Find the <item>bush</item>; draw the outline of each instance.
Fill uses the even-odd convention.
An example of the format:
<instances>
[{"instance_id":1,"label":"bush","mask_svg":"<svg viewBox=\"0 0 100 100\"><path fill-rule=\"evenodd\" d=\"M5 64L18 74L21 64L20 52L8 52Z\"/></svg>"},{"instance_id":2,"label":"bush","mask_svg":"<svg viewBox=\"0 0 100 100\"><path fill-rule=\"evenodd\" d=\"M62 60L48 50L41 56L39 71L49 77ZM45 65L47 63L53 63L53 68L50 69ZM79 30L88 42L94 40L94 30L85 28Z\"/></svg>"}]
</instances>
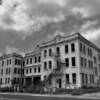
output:
<instances>
[{"instance_id":1,"label":"bush","mask_svg":"<svg viewBox=\"0 0 100 100\"><path fill-rule=\"evenodd\" d=\"M12 87L10 87L9 90L9 92L14 92L14 88Z\"/></svg>"},{"instance_id":2,"label":"bush","mask_svg":"<svg viewBox=\"0 0 100 100\"><path fill-rule=\"evenodd\" d=\"M3 92L9 92L9 87L3 87L5 88L0 88L0 91Z\"/></svg>"},{"instance_id":3,"label":"bush","mask_svg":"<svg viewBox=\"0 0 100 100\"><path fill-rule=\"evenodd\" d=\"M43 93L41 94L46 93L44 91L44 87L40 85L36 85L33 87L29 87L22 89L25 91L23 92L30 93Z\"/></svg>"},{"instance_id":4,"label":"bush","mask_svg":"<svg viewBox=\"0 0 100 100\"><path fill-rule=\"evenodd\" d=\"M83 91L74 91L70 94L75 95L82 95L83 93Z\"/></svg>"},{"instance_id":5,"label":"bush","mask_svg":"<svg viewBox=\"0 0 100 100\"><path fill-rule=\"evenodd\" d=\"M53 93L56 94L69 94L73 91L72 90L68 89L55 89L57 90Z\"/></svg>"}]
</instances>

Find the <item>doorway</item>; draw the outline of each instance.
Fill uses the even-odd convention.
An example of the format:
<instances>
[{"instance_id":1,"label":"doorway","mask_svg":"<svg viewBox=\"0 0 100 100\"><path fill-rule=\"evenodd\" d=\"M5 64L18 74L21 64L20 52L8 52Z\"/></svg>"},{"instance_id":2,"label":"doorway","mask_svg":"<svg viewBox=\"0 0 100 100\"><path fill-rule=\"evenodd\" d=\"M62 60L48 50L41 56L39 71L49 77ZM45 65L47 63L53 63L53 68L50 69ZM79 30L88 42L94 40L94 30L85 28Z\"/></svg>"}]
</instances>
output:
<instances>
[{"instance_id":1,"label":"doorway","mask_svg":"<svg viewBox=\"0 0 100 100\"><path fill-rule=\"evenodd\" d=\"M40 83L41 79L41 77L39 76L37 76L32 79L34 80L33 83L34 85L38 85Z\"/></svg>"},{"instance_id":2,"label":"doorway","mask_svg":"<svg viewBox=\"0 0 100 100\"><path fill-rule=\"evenodd\" d=\"M62 86L62 82L61 79L58 79L59 88L63 87Z\"/></svg>"}]
</instances>

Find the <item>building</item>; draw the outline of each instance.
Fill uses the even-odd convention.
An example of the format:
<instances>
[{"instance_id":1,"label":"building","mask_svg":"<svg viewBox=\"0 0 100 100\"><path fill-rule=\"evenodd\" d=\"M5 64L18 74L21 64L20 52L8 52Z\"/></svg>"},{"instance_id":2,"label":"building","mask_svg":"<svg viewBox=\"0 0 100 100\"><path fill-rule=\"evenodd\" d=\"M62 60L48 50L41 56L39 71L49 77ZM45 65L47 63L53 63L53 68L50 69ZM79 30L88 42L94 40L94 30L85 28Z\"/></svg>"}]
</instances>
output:
<instances>
[{"instance_id":1,"label":"building","mask_svg":"<svg viewBox=\"0 0 100 100\"><path fill-rule=\"evenodd\" d=\"M68 88L74 89L72 88L89 87L96 87L100 86L100 49L95 45L86 39L81 35L79 33L75 33L64 37L59 35L56 36L51 40L47 42L41 43L41 44L36 46L34 50L31 52L26 54L25 57L20 56L12 54L13 55L9 56L1 57L0 62L2 65L0 68L1 73L0 77L3 83L6 83L6 78L11 78L7 80L15 80L14 81L14 83L17 78L21 78L22 79L21 84L24 86L34 86L38 84L44 83L46 87L51 88L63 88L70 89ZM5 69L6 71L6 62L3 68L3 61L7 62L7 58L8 59L12 58L12 63L13 64L9 65L12 70L12 74L10 74L10 77L6 76L5 78L5 73L3 77L2 75L2 69ZM21 69L21 74L18 74L17 72L17 76L14 72L14 68L18 68ZM21 65L19 64L16 66L15 60L16 58L21 61ZM7 81L9 86L13 85L15 83L11 84L12 81L10 81L10 83Z\"/></svg>"},{"instance_id":2,"label":"building","mask_svg":"<svg viewBox=\"0 0 100 100\"><path fill-rule=\"evenodd\" d=\"M0 58L0 86L3 87L13 87L17 90L20 86L21 78L21 66L22 56L18 54L14 53L12 54L3 54Z\"/></svg>"},{"instance_id":3,"label":"building","mask_svg":"<svg viewBox=\"0 0 100 100\"><path fill-rule=\"evenodd\" d=\"M42 78L42 73L41 58L41 47L40 49L39 45L37 45L34 51L30 53L28 53L25 55L24 62L25 62L24 69L24 85L32 86L33 85L39 84L39 83Z\"/></svg>"},{"instance_id":4,"label":"building","mask_svg":"<svg viewBox=\"0 0 100 100\"><path fill-rule=\"evenodd\" d=\"M39 83L39 80L43 81L43 80L48 82L47 86L49 87L66 88L78 88L87 86L88 87L96 87L100 85L100 49L92 43L86 39L78 33L63 37L59 35L58 35L53 39L50 41L40 44L40 46L37 46L35 50L31 53L26 54L25 61L26 62L25 69L25 77L30 77L31 82L32 84L30 85L34 85L35 81L37 83ZM40 59L42 60L39 60ZM35 78L36 77L38 78Z\"/></svg>"}]
</instances>

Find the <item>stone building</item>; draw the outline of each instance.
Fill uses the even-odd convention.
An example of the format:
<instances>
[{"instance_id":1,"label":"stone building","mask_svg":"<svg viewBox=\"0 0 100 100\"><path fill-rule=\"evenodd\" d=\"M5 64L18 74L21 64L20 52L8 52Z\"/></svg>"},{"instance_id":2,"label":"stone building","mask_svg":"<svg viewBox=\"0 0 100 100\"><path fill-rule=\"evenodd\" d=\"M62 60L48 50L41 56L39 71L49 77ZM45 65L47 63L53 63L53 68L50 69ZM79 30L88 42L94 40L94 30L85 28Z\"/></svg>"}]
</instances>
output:
<instances>
[{"instance_id":1,"label":"stone building","mask_svg":"<svg viewBox=\"0 0 100 100\"><path fill-rule=\"evenodd\" d=\"M100 49L95 45L91 42L86 39L81 35L79 33L75 33L64 37L59 35L55 36L52 40L42 43L41 44L36 46L34 50L31 52L26 54L25 57L20 56L12 54L8 57L8 56L1 57L0 60L1 65L0 69L1 73L0 77L3 83L6 83L6 77L7 79L7 80L16 80L16 78L18 83L18 78L20 78L23 80L20 82L24 83L21 85L34 86L41 83L45 83L46 87L52 88L56 87L57 88L71 88L71 89L83 87L96 87L100 86ZM9 65L12 71L12 75L11 73L9 77L2 76L2 69L4 68L6 71L6 68L7 64L3 65L3 61L6 60L6 63L8 58L11 58L12 60L11 65ZM15 74L14 72L14 68L21 69L22 74ZM18 60L18 62L17 67L15 61L16 57ZM7 81L9 86L11 85L11 81L10 82L10 83ZM19 63L21 60L21 66L20 63ZM6 67L3 67L1 66L5 66Z\"/></svg>"},{"instance_id":2,"label":"stone building","mask_svg":"<svg viewBox=\"0 0 100 100\"><path fill-rule=\"evenodd\" d=\"M38 83L40 79L42 81L48 80L48 85L49 87L66 88L79 88L85 86L89 87L92 86L99 86L100 84L100 49L95 45L86 39L78 33L75 34L69 35L65 37L58 35L55 37L50 41L40 44L40 46L37 46L35 50L31 53L26 54L25 60L26 64L24 68L25 68L25 77L30 77L31 80L32 78L32 85L34 85L34 83Z\"/></svg>"},{"instance_id":3,"label":"stone building","mask_svg":"<svg viewBox=\"0 0 100 100\"><path fill-rule=\"evenodd\" d=\"M21 66L22 56L18 54L14 53L10 54L3 54L0 58L0 86L3 87L15 87L13 88L18 89L20 85L21 79Z\"/></svg>"}]
</instances>

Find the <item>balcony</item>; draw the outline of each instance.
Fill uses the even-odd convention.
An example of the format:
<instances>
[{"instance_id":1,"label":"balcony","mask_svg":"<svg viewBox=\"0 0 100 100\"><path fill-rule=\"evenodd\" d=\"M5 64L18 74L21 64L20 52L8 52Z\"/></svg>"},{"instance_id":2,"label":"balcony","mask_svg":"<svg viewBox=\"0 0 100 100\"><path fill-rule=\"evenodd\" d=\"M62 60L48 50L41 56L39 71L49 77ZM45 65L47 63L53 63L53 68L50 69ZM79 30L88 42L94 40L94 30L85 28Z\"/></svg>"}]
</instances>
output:
<instances>
[{"instance_id":1,"label":"balcony","mask_svg":"<svg viewBox=\"0 0 100 100\"><path fill-rule=\"evenodd\" d=\"M65 63L60 62L62 61L57 61L56 64L57 62L56 67L52 72L51 74L54 75L62 75L64 73L64 69Z\"/></svg>"}]
</instances>

